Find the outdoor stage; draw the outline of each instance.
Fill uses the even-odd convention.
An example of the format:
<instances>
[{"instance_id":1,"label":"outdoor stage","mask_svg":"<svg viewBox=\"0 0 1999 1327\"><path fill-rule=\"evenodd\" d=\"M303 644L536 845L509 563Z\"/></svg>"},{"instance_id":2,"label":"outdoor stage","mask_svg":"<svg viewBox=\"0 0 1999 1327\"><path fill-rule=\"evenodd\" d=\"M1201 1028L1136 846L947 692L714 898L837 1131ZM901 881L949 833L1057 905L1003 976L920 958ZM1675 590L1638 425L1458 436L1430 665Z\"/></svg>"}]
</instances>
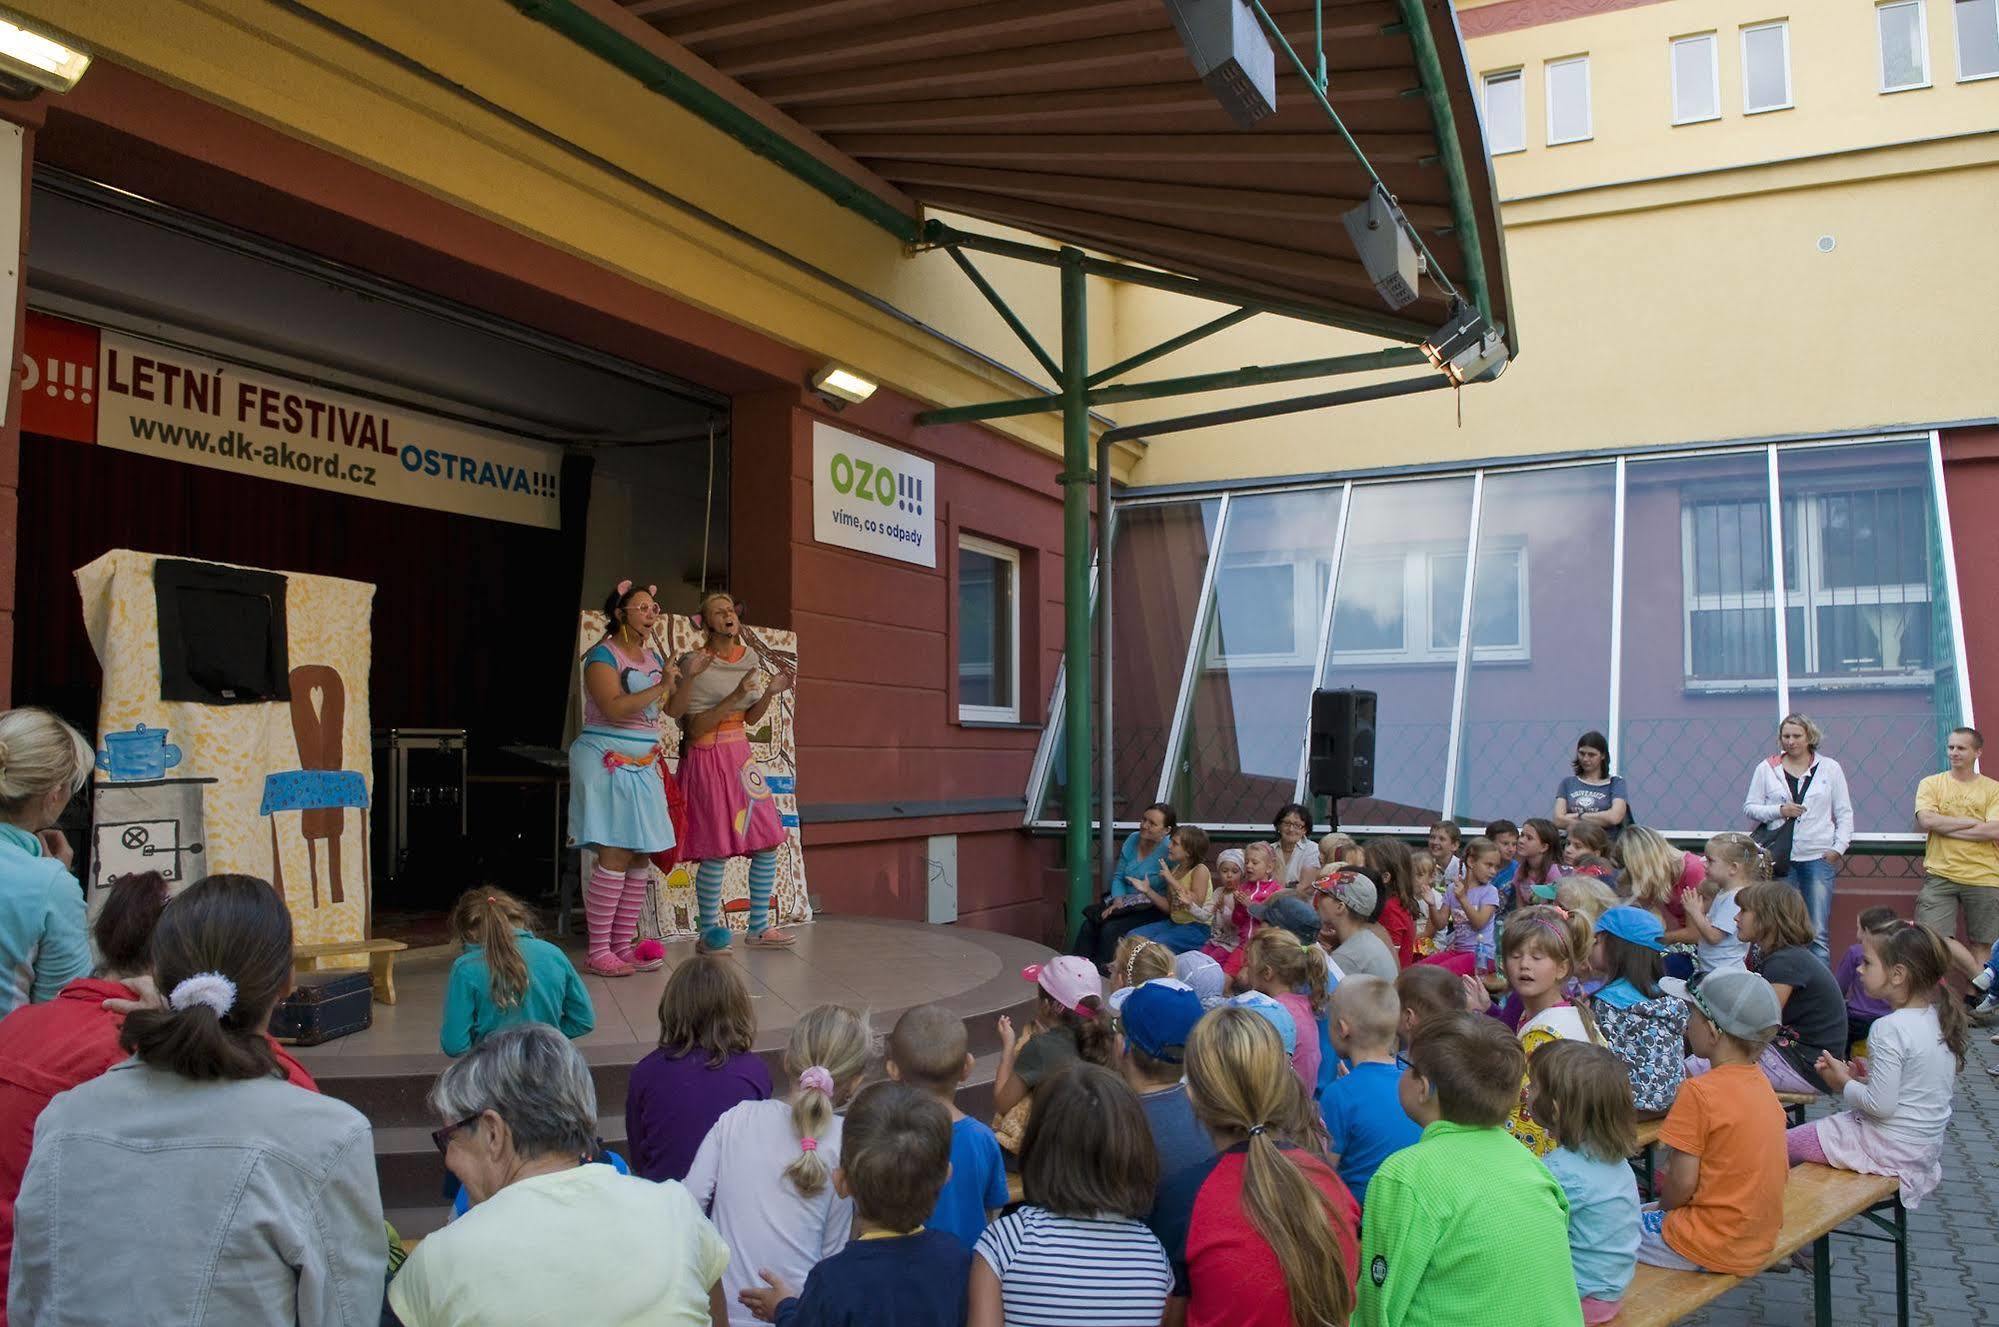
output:
<instances>
[{"instance_id":1,"label":"outdoor stage","mask_svg":"<svg viewBox=\"0 0 1999 1327\"><path fill-rule=\"evenodd\" d=\"M790 1028L800 1014L821 1003L839 1003L870 1011L875 1030L884 1037L902 1011L919 1003L942 1002L965 1018L977 1066L959 1101L962 1109L980 1116L990 1114L990 1085L997 1057L996 1018L1009 1012L1020 1025L1033 1014L1033 989L1020 979L1020 970L1048 955L1046 947L1012 936L964 928L836 916L791 928L799 943L789 951L731 950L750 988L760 1026L754 1047L781 1081L781 1061ZM294 1052L327 1094L351 1102L373 1122L383 1201L390 1219L404 1235L425 1235L443 1221L442 1166L428 1133L438 1125L423 1103L430 1084L449 1061L437 1048L445 985L455 946L407 953L396 965L397 1005L374 1005L374 1025L362 1033ZM596 1009L597 1029L577 1043L592 1066L599 1098L600 1135L608 1146L624 1151L624 1094L630 1066L657 1046L657 1004L672 966L693 955L691 941L669 945L665 969L626 978L583 977ZM580 960L580 937L560 941Z\"/></svg>"}]
</instances>

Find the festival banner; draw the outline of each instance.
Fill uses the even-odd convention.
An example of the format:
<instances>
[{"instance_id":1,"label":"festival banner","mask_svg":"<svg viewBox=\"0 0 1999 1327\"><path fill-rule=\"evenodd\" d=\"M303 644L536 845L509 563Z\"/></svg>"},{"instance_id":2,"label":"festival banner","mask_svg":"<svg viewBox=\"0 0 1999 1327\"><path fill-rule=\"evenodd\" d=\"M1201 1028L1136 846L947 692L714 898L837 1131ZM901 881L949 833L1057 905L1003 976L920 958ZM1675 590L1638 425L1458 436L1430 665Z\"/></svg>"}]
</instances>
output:
<instances>
[{"instance_id":1,"label":"festival banner","mask_svg":"<svg viewBox=\"0 0 1999 1327\"><path fill-rule=\"evenodd\" d=\"M30 311L17 371L25 431L385 501L553 529L560 525L560 448L396 407L237 365L231 362Z\"/></svg>"}]
</instances>

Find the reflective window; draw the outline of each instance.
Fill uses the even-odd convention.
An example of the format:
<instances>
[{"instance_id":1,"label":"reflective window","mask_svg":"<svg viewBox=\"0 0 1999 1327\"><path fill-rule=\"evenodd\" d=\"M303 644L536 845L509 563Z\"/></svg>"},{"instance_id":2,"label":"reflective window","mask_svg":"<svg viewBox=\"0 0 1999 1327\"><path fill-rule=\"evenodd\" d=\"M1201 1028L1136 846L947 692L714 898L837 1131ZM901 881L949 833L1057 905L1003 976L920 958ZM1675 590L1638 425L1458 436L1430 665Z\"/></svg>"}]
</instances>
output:
<instances>
[{"instance_id":1,"label":"reflective window","mask_svg":"<svg viewBox=\"0 0 1999 1327\"><path fill-rule=\"evenodd\" d=\"M1957 67L1959 81L1999 76L1999 0L1954 0L1954 19L1957 41Z\"/></svg>"},{"instance_id":2,"label":"reflective window","mask_svg":"<svg viewBox=\"0 0 1999 1327\"><path fill-rule=\"evenodd\" d=\"M1544 66L1547 121L1547 142L1551 145L1587 140L1592 136L1592 122L1589 62L1585 56L1551 62Z\"/></svg>"},{"instance_id":3,"label":"reflective window","mask_svg":"<svg viewBox=\"0 0 1999 1327\"><path fill-rule=\"evenodd\" d=\"M1678 124L1717 119L1719 114L1718 69L1715 33L1707 33L1674 40L1671 45L1671 62L1674 123Z\"/></svg>"},{"instance_id":4,"label":"reflective window","mask_svg":"<svg viewBox=\"0 0 1999 1327\"><path fill-rule=\"evenodd\" d=\"M1745 114L1789 108L1792 104L1788 43L1788 24L1784 21L1742 28L1743 93Z\"/></svg>"},{"instance_id":5,"label":"reflective window","mask_svg":"<svg viewBox=\"0 0 1999 1327\"><path fill-rule=\"evenodd\" d=\"M1293 798L1304 752L1304 736L1334 555L1341 491L1338 487L1233 498L1215 575L1214 598L1193 690L1171 800L1182 817L1209 823L1267 822L1276 807Z\"/></svg>"},{"instance_id":6,"label":"reflective window","mask_svg":"<svg viewBox=\"0 0 1999 1327\"><path fill-rule=\"evenodd\" d=\"M1112 563L1115 677L1113 681L1115 788L1115 818L1134 821L1140 809L1155 800L1199 594L1222 505L1217 497L1198 502L1121 508L1116 517ZM1066 782L1065 749L1059 713L1051 721L1056 734L1042 816L1061 819Z\"/></svg>"},{"instance_id":7,"label":"reflective window","mask_svg":"<svg viewBox=\"0 0 1999 1327\"><path fill-rule=\"evenodd\" d=\"M1890 91L1928 86L1929 80L1925 17L1922 0L1893 0L1877 5L1877 23L1879 32L1881 90Z\"/></svg>"},{"instance_id":8,"label":"reflective window","mask_svg":"<svg viewBox=\"0 0 1999 1327\"><path fill-rule=\"evenodd\" d=\"M1466 685L1454 813L1468 825L1549 814L1559 779L1569 772L1575 741L1584 731L1608 729L1616 467L1601 465L1487 474L1484 482L1473 609L1473 652Z\"/></svg>"},{"instance_id":9,"label":"reflective window","mask_svg":"<svg viewBox=\"0 0 1999 1327\"><path fill-rule=\"evenodd\" d=\"M1482 81L1483 93L1484 124L1489 154L1494 156L1523 150L1525 145L1522 71L1515 70L1485 75Z\"/></svg>"},{"instance_id":10,"label":"reflective window","mask_svg":"<svg viewBox=\"0 0 1999 1327\"><path fill-rule=\"evenodd\" d=\"M960 536L957 569L958 663L958 710L961 721L1014 722L1019 721L1019 617L1018 596L1020 561L1018 550L969 536Z\"/></svg>"},{"instance_id":11,"label":"reflective window","mask_svg":"<svg viewBox=\"0 0 1999 1327\"><path fill-rule=\"evenodd\" d=\"M1449 743L1473 487L1470 476L1355 485L1334 593L1330 648L1322 686L1374 690L1378 696L1374 798L1342 802L1338 817L1351 824L1425 825L1440 813ZM1487 619L1499 624L1518 617L1526 583L1519 581L1521 597L1510 605L1499 591Z\"/></svg>"}]
</instances>

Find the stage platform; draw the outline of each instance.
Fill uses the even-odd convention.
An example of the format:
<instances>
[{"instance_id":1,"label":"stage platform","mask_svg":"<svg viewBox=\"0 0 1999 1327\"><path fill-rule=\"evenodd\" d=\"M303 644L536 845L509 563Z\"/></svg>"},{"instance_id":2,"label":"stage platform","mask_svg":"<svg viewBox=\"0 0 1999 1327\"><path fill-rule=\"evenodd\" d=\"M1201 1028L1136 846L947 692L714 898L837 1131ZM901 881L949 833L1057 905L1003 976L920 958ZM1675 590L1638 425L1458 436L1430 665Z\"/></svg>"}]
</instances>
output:
<instances>
[{"instance_id":1,"label":"stage platform","mask_svg":"<svg viewBox=\"0 0 1999 1327\"><path fill-rule=\"evenodd\" d=\"M997 1057L996 1018L1006 1012L1019 1024L1033 1015L1033 989L1020 980L1020 969L1049 955L1046 947L1016 937L966 928L834 916L792 929L799 943L789 951L731 950L752 994L759 1025L755 1048L768 1062L776 1081L790 1028L800 1014L819 1004L838 1003L870 1011L875 1029L884 1036L902 1011L920 1003L941 1002L965 1018L977 1067L959 1102L969 1114L990 1115L991 1080ZM427 1134L437 1126L423 1103L430 1084L448 1062L437 1042L445 985L455 948L410 952L396 963L397 1006L374 1005L374 1025L365 1032L295 1052L327 1093L356 1105L374 1124L378 1166L388 1217L404 1235L424 1235L442 1222L442 1164ZM584 976L597 1012L597 1029L577 1043L591 1065L599 1096L600 1134L608 1145L623 1151L625 1088L630 1066L657 1046L657 1004L672 966L693 955L692 941L669 944L666 968L617 980ZM563 944L580 962L581 944L572 936Z\"/></svg>"}]
</instances>

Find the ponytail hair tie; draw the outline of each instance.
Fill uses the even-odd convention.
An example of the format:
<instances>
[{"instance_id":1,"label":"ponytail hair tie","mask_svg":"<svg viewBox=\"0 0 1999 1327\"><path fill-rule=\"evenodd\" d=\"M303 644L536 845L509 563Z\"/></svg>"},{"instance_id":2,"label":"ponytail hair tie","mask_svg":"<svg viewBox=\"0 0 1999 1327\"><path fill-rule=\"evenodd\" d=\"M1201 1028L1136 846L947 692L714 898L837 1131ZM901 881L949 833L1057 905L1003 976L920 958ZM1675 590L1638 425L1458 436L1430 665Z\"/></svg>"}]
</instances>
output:
<instances>
[{"instance_id":1,"label":"ponytail hair tie","mask_svg":"<svg viewBox=\"0 0 1999 1327\"><path fill-rule=\"evenodd\" d=\"M834 1080L828 1069L823 1066L816 1065L806 1068L799 1076L798 1082L801 1089L821 1092L830 1097L834 1090Z\"/></svg>"},{"instance_id":2,"label":"ponytail hair tie","mask_svg":"<svg viewBox=\"0 0 1999 1327\"><path fill-rule=\"evenodd\" d=\"M801 1151L809 1153L816 1152L818 1144L816 1138L808 1136L803 1137L799 1140Z\"/></svg>"},{"instance_id":3,"label":"ponytail hair tie","mask_svg":"<svg viewBox=\"0 0 1999 1327\"><path fill-rule=\"evenodd\" d=\"M219 972L208 971L195 974L184 979L175 986L168 997L168 1007L175 1012L183 1012L196 1006L208 1007L220 1018L228 1016L237 1001L237 987L231 979Z\"/></svg>"},{"instance_id":4,"label":"ponytail hair tie","mask_svg":"<svg viewBox=\"0 0 1999 1327\"><path fill-rule=\"evenodd\" d=\"M1262 1135L1266 1131L1267 1125L1259 1124L1251 1127L1248 1131L1248 1136L1253 1138Z\"/></svg>"}]
</instances>

